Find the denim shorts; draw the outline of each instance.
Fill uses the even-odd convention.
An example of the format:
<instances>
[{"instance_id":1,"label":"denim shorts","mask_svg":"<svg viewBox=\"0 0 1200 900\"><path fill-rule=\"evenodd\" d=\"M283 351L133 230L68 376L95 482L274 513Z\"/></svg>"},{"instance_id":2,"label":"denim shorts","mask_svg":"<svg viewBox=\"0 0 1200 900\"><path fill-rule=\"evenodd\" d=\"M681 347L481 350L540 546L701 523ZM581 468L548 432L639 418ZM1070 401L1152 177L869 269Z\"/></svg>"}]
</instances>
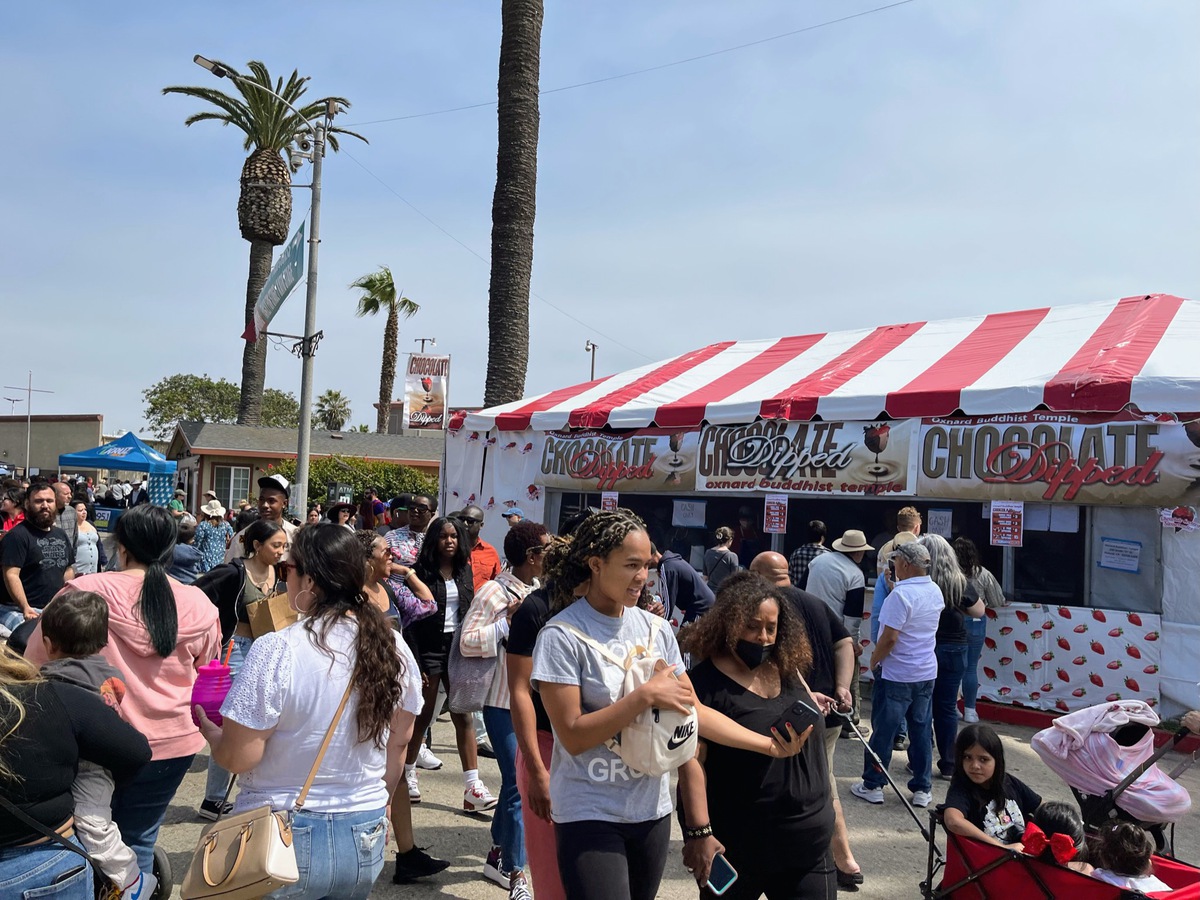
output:
<instances>
[{"instance_id":1,"label":"denim shorts","mask_svg":"<svg viewBox=\"0 0 1200 900\"><path fill-rule=\"evenodd\" d=\"M387 821L384 807L373 811L338 813L298 812L293 819L293 844L296 853L299 875L298 882L280 889L268 896L293 900L315 900L326 897L334 897L340 900L366 900L377 877L382 870L387 839Z\"/></svg>"}]
</instances>

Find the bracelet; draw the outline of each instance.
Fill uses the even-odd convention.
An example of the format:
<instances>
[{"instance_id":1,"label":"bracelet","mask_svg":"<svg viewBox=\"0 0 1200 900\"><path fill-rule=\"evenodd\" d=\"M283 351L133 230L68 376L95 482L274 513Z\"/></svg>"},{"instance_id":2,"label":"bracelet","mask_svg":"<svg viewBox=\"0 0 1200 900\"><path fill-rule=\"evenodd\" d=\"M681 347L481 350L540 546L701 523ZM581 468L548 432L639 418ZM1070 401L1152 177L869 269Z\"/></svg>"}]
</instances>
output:
<instances>
[{"instance_id":1,"label":"bracelet","mask_svg":"<svg viewBox=\"0 0 1200 900\"><path fill-rule=\"evenodd\" d=\"M696 828L683 828L682 831L685 841L701 839L713 835L712 823Z\"/></svg>"}]
</instances>

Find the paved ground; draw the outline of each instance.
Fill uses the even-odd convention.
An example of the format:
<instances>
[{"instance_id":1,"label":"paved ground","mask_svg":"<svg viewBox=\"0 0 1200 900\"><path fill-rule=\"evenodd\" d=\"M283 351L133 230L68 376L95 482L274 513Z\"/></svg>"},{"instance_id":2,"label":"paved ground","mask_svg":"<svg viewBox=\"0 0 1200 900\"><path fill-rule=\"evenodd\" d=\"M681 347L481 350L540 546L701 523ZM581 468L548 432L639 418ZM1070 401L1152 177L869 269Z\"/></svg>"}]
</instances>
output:
<instances>
[{"instance_id":1,"label":"paved ground","mask_svg":"<svg viewBox=\"0 0 1200 900\"><path fill-rule=\"evenodd\" d=\"M395 886L391 882L393 852L371 897L386 898L452 897L467 900L501 900L506 893L479 874L489 843L489 816L471 816L461 812L462 779L452 747L453 731L448 722L439 722L434 729L434 751L447 762L444 769L421 775L422 803L413 810L418 845L429 847L432 854L454 861L451 868L423 885ZM924 878L927 847L910 815L890 788L884 806L872 806L852 796L848 790L861 771L862 753L858 742L840 741L835 761L839 789L850 826L853 847L867 880L856 896L865 900L890 900L919 897L918 883ZM168 850L178 879L186 867L203 825L193 814L203 792L206 757L198 757L167 817L162 840ZM1027 744L1035 729L1004 725L995 726L1004 738L1009 771L1021 778L1045 798L1071 800L1069 789L1043 766ZM1180 778L1197 802L1190 816L1176 828L1179 857L1200 863L1200 764ZM659 897L674 900L698 896L680 861L681 840L677 829ZM494 762L480 759L482 776L493 791L498 791L499 779ZM890 769L902 789L905 779L903 754L898 754ZM944 799L946 782L935 781L934 804ZM1179 758L1168 754L1167 772ZM918 810L924 822L927 814Z\"/></svg>"}]
</instances>

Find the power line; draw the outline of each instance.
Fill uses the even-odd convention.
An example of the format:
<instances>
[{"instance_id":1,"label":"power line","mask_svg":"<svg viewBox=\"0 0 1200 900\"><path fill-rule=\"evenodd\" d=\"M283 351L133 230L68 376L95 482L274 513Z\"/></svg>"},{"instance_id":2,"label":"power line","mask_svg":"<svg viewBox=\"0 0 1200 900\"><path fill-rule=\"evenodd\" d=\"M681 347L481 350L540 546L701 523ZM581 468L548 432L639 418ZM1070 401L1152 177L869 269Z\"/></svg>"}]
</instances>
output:
<instances>
[{"instance_id":1,"label":"power line","mask_svg":"<svg viewBox=\"0 0 1200 900\"><path fill-rule=\"evenodd\" d=\"M343 148L338 154L349 158L365 172L414 212L447 237L486 265L491 265L489 260L449 231L414 205L363 163ZM614 337L600 331L590 324L550 301L531 289L531 296L587 329L591 333L601 337L647 361L655 361L655 358L643 353Z\"/></svg>"},{"instance_id":2,"label":"power line","mask_svg":"<svg viewBox=\"0 0 1200 900\"><path fill-rule=\"evenodd\" d=\"M828 27L909 4L916 0L898 0L892 3L737 45L669 62L594 79L539 91L539 97L655 72L731 53ZM345 127L357 127L430 117L488 107L495 107L498 101L492 100L432 111L354 123Z\"/></svg>"}]
</instances>

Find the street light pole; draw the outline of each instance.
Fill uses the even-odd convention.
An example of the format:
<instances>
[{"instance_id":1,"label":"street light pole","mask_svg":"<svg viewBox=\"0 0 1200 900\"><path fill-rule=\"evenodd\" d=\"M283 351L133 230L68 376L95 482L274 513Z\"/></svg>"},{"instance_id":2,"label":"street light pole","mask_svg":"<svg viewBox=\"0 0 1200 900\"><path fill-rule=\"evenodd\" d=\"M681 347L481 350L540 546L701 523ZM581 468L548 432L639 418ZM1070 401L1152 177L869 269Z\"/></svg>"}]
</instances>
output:
<instances>
[{"instance_id":1,"label":"street light pole","mask_svg":"<svg viewBox=\"0 0 1200 900\"><path fill-rule=\"evenodd\" d=\"M31 407L32 393L54 393L54 391L32 388L32 370L28 374L27 386L23 388L19 386L4 386L5 389L22 390L26 392L27 413L26 419L25 479L30 478L29 474L31 451Z\"/></svg>"},{"instance_id":2,"label":"street light pole","mask_svg":"<svg viewBox=\"0 0 1200 900\"><path fill-rule=\"evenodd\" d=\"M585 344L585 352L589 352L591 355L590 372L590 380L595 381L595 356L598 345L588 339Z\"/></svg>"},{"instance_id":3,"label":"street light pole","mask_svg":"<svg viewBox=\"0 0 1200 900\"><path fill-rule=\"evenodd\" d=\"M321 335L316 330L316 313L322 166L325 148L327 130L337 110L336 102L329 99L324 120L313 124L287 100L268 88L197 54L193 61L219 78L227 77L241 84L250 85L278 99L302 120L313 137L311 199L304 330L299 345L302 364L296 473L290 492L292 508L302 514L307 507L307 485L310 467L312 387L313 379L313 360Z\"/></svg>"}]
</instances>

